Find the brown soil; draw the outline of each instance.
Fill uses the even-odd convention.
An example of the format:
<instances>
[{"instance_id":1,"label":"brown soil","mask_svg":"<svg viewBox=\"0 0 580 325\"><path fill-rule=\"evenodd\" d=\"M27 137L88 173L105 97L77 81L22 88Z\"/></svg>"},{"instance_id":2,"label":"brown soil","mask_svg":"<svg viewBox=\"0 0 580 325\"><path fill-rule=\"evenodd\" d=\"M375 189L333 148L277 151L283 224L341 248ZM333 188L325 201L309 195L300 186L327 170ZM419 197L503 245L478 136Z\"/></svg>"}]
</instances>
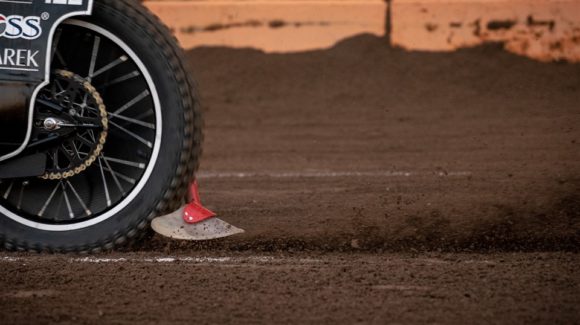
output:
<instances>
[{"instance_id":1,"label":"brown soil","mask_svg":"<svg viewBox=\"0 0 580 325\"><path fill-rule=\"evenodd\" d=\"M131 248L139 252L104 254L95 258L125 258L114 262L93 263L68 256L38 256L10 255L0 261L0 324L68 323L72 324L177 323L379 323L495 323L577 323L580 318L580 260L577 253L493 253L488 250L579 250L580 239L580 65L540 63L506 53L493 45L444 54L407 52L387 47L382 39L364 35L345 41L330 50L296 54L268 55L257 51L207 47L187 53L200 83L207 112L207 142L200 178L205 202L227 220L247 230L244 235L203 245L171 242L155 236ZM165 255L182 256L185 260L170 263L152 262L147 258ZM206 256L231 256L230 260L186 260ZM487 254L464 254L455 250L486 250ZM251 256L267 250L274 259Z\"/></svg>"},{"instance_id":2,"label":"brown soil","mask_svg":"<svg viewBox=\"0 0 580 325\"><path fill-rule=\"evenodd\" d=\"M379 250L406 249L578 249L580 245L580 64L545 64L507 53L495 45L463 50L453 53L412 53L388 47L384 39L363 35L344 41L331 50L292 54L269 55L258 51L220 48L195 49L189 53L189 59L199 80L207 112L207 137L201 175L203 197L221 216L248 231L246 235L218 244L237 249L309 249L342 250L351 248ZM228 173L249 172L249 177L240 178ZM341 177L328 177L331 172Z\"/></svg>"},{"instance_id":3,"label":"brown soil","mask_svg":"<svg viewBox=\"0 0 580 325\"><path fill-rule=\"evenodd\" d=\"M575 324L580 316L580 280L578 256L573 254L496 254L478 255L456 254L432 254L413 256L385 254L378 255L340 254L279 255L260 257L236 254L229 260L217 261L218 254L212 253L212 261L197 253L189 253L186 258L198 256L202 259L170 263L146 261L141 253L92 257L84 263L82 257L41 256L12 261L0 261L0 319L3 324L205 324L228 323L232 324L281 323L306 324L412 324L429 323L452 324ZM128 261L97 262L94 258L123 258Z\"/></svg>"}]
</instances>

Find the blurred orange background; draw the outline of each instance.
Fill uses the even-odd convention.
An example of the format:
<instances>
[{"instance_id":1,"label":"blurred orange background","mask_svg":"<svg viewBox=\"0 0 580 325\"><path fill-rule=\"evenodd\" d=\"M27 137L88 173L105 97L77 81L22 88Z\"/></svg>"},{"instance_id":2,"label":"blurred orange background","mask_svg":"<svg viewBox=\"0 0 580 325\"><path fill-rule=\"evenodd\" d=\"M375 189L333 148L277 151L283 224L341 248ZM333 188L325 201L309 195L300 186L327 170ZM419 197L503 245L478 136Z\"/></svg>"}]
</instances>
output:
<instances>
[{"instance_id":1,"label":"blurred orange background","mask_svg":"<svg viewBox=\"0 0 580 325\"><path fill-rule=\"evenodd\" d=\"M385 36L385 41L409 50L435 51L449 51L463 47L475 46L485 42L504 42L506 50L545 61L558 60L580 61L580 1L574 0L333 0L190 0L174 1L159 0L144 2L172 29L184 48L203 46L252 47L269 52L290 52L328 48L344 38L363 33Z\"/></svg>"}]
</instances>

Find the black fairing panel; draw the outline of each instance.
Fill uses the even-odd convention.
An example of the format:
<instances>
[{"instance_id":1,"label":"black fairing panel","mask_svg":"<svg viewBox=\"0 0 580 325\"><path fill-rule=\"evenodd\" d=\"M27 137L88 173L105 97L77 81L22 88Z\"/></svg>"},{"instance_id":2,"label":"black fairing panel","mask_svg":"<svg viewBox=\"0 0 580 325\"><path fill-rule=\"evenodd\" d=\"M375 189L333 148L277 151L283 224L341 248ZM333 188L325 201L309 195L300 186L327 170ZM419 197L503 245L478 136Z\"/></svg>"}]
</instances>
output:
<instances>
[{"instance_id":1,"label":"black fairing panel","mask_svg":"<svg viewBox=\"0 0 580 325\"><path fill-rule=\"evenodd\" d=\"M27 107L32 93L33 87L27 84L14 82L0 81L0 158L18 150L23 144L26 137L28 126L28 112Z\"/></svg>"},{"instance_id":2,"label":"black fairing panel","mask_svg":"<svg viewBox=\"0 0 580 325\"><path fill-rule=\"evenodd\" d=\"M36 91L48 82L54 32L59 24L68 17L91 14L93 0L0 0L0 162L18 155L27 144L32 118L32 101Z\"/></svg>"}]
</instances>

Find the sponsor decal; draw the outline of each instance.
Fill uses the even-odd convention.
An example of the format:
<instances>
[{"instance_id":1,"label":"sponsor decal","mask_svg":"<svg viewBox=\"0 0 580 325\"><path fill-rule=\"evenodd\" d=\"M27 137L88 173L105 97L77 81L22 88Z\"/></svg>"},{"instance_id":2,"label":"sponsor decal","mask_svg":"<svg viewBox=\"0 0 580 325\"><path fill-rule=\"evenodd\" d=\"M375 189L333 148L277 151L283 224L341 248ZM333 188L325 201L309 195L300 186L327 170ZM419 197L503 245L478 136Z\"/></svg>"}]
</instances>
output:
<instances>
[{"instance_id":1,"label":"sponsor decal","mask_svg":"<svg viewBox=\"0 0 580 325\"><path fill-rule=\"evenodd\" d=\"M23 49L5 48L2 50L0 50L0 69L3 70L30 71L38 71L39 67L38 60L39 51L37 50Z\"/></svg>"},{"instance_id":2,"label":"sponsor decal","mask_svg":"<svg viewBox=\"0 0 580 325\"><path fill-rule=\"evenodd\" d=\"M2 15L0 15L0 35L3 35L6 29L6 25L7 25L6 21L6 17Z\"/></svg>"},{"instance_id":3,"label":"sponsor decal","mask_svg":"<svg viewBox=\"0 0 580 325\"><path fill-rule=\"evenodd\" d=\"M38 82L47 81L49 65L48 60L51 51L50 36L54 27L67 17L89 15L92 8L93 0L0 0L0 82L7 80L12 80L20 82Z\"/></svg>"},{"instance_id":4,"label":"sponsor decal","mask_svg":"<svg viewBox=\"0 0 580 325\"><path fill-rule=\"evenodd\" d=\"M39 38L42 34L42 29L41 24L42 18L37 16L30 16L26 17L18 15L5 16L0 13L0 38L17 39L22 39L33 40Z\"/></svg>"}]
</instances>

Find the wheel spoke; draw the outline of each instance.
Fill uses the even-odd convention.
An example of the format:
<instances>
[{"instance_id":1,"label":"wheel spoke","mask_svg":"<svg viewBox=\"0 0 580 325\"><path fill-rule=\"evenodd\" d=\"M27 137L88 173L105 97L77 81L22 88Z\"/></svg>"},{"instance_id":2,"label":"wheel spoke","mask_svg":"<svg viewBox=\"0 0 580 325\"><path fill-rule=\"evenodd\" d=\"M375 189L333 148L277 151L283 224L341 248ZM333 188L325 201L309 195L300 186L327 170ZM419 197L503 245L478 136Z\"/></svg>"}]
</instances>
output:
<instances>
[{"instance_id":1,"label":"wheel spoke","mask_svg":"<svg viewBox=\"0 0 580 325\"><path fill-rule=\"evenodd\" d=\"M154 112L150 110L147 111L140 114L135 117L134 118L138 120L142 120L151 116L154 115Z\"/></svg>"},{"instance_id":2,"label":"wheel spoke","mask_svg":"<svg viewBox=\"0 0 580 325\"><path fill-rule=\"evenodd\" d=\"M89 94L87 93L85 93L82 104L80 105L81 109L80 115L83 116L84 116L85 112L86 107L87 109L88 104Z\"/></svg>"},{"instance_id":3,"label":"wheel spoke","mask_svg":"<svg viewBox=\"0 0 580 325\"><path fill-rule=\"evenodd\" d=\"M118 65L123 63L127 61L129 59L128 58L125 54L114 61L108 64L97 71L95 72L94 73L91 77L92 78L96 77L109 70L117 66Z\"/></svg>"},{"instance_id":4,"label":"wheel spoke","mask_svg":"<svg viewBox=\"0 0 580 325\"><path fill-rule=\"evenodd\" d=\"M143 163L134 162L126 160L116 158L106 157L108 156L103 156L103 158L107 161L108 161L129 166L138 168L143 169L147 166Z\"/></svg>"},{"instance_id":5,"label":"wheel spoke","mask_svg":"<svg viewBox=\"0 0 580 325\"><path fill-rule=\"evenodd\" d=\"M62 85L59 80L55 80L54 84L60 88L60 92L56 93L57 97L58 95L62 95L65 91L66 93L66 88L62 86Z\"/></svg>"},{"instance_id":6,"label":"wheel spoke","mask_svg":"<svg viewBox=\"0 0 580 325\"><path fill-rule=\"evenodd\" d=\"M78 161L82 161L82 158L78 149L74 141L69 141L69 144L72 148L72 152L73 150L74 154L78 160Z\"/></svg>"},{"instance_id":7,"label":"wheel spoke","mask_svg":"<svg viewBox=\"0 0 580 325\"><path fill-rule=\"evenodd\" d=\"M67 65L59 50L58 51L58 47L60 43L60 38L62 34L62 29L59 28L55 33L53 41L52 50L51 52L53 56L53 61L55 56L60 63L62 67L66 68L68 66Z\"/></svg>"},{"instance_id":8,"label":"wheel spoke","mask_svg":"<svg viewBox=\"0 0 580 325\"><path fill-rule=\"evenodd\" d=\"M67 66L67 65L62 55L59 50L56 50L55 53L55 55L60 62L60 63L65 69Z\"/></svg>"},{"instance_id":9,"label":"wheel spoke","mask_svg":"<svg viewBox=\"0 0 580 325\"><path fill-rule=\"evenodd\" d=\"M123 120L127 122L135 124L146 127L151 129L155 129L155 125L152 123L150 123L142 121L142 119L146 118L154 114L152 113L154 112L148 111L141 114L134 118L128 117L127 116L109 112L107 116L111 119L115 118ZM97 112L98 110L92 107L87 106L86 108L94 112Z\"/></svg>"},{"instance_id":10,"label":"wheel spoke","mask_svg":"<svg viewBox=\"0 0 580 325\"><path fill-rule=\"evenodd\" d=\"M146 140L141 137L133 132L130 131L124 128L116 123L112 121L109 121L109 123L125 133L129 135L137 140L142 143L146 145L147 147L152 148L153 146L152 142Z\"/></svg>"},{"instance_id":11,"label":"wheel spoke","mask_svg":"<svg viewBox=\"0 0 580 325\"><path fill-rule=\"evenodd\" d=\"M90 141L79 134L78 134L74 137L84 144L90 146L92 146L96 141L93 134L92 139L92 141Z\"/></svg>"},{"instance_id":12,"label":"wheel spoke","mask_svg":"<svg viewBox=\"0 0 580 325\"><path fill-rule=\"evenodd\" d=\"M104 168L104 170L108 171L115 174L118 178L127 182L133 185L135 185L137 181L133 178L127 176L119 172L117 172L109 168Z\"/></svg>"},{"instance_id":13,"label":"wheel spoke","mask_svg":"<svg viewBox=\"0 0 580 325\"><path fill-rule=\"evenodd\" d=\"M106 159L102 158L105 157L101 154L100 158L101 158L107 167L109 172L111 175L117 187L122 194L124 198L125 195L126 197L126 193L119 180L115 172L114 173L109 163Z\"/></svg>"},{"instance_id":14,"label":"wheel spoke","mask_svg":"<svg viewBox=\"0 0 580 325\"><path fill-rule=\"evenodd\" d=\"M68 195L66 191L66 188L63 182L61 181L60 183L67 208L69 214L69 218L72 219L76 218L72 209L70 201Z\"/></svg>"},{"instance_id":15,"label":"wheel spoke","mask_svg":"<svg viewBox=\"0 0 580 325\"><path fill-rule=\"evenodd\" d=\"M93 49L92 51L90 63L88 76L86 79L90 82L94 76L94 71L98 55L98 51L99 51L101 39L98 35L94 37Z\"/></svg>"},{"instance_id":16,"label":"wheel spoke","mask_svg":"<svg viewBox=\"0 0 580 325\"><path fill-rule=\"evenodd\" d=\"M100 169L101 178L102 180L105 193L107 202L107 207L110 207L112 203L105 175L102 164L101 157L99 157L98 160L98 162Z\"/></svg>"},{"instance_id":17,"label":"wheel spoke","mask_svg":"<svg viewBox=\"0 0 580 325\"><path fill-rule=\"evenodd\" d=\"M71 165L74 161L75 159L74 154L65 147L64 144L59 147L59 152L63 153L69 161L68 160L68 165L61 167L67 167Z\"/></svg>"},{"instance_id":18,"label":"wheel spoke","mask_svg":"<svg viewBox=\"0 0 580 325\"><path fill-rule=\"evenodd\" d=\"M5 192L3 197L4 197L5 200L8 199L9 196L12 190L14 183L12 180L9 185L9 186Z\"/></svg>"},{"instance_id":19,"label":"wheel spoke","mask_svg":"<svg viewBox=\"0 0 580 325\"><path fill-rule=\"evenodd\" d=\"M118 109L114 112L112 113L115 115L119 115L131 107L145 98L150 94L149 90L145 90L142 92L130 101Z\"/></svg>"},{"instance_id":20,"label":"wheel spoke","mask_svg":"<svg viewBox=\"0 0 580 325\"><path fill-rule=\"evenodd\" d=\"M21 185L21 187L18 201L17 208L19 210L21 210L25 187L29 184L28 181L23 181Z\"/></svg>"},{"instance_id":21,"label":"wheel spoke","mask_svg":"<svg viewBox=\"0 0 580 325\"><path fill-rule=\"evenodd\" d=\"M44 105L45 107L50 109L58 113L61 113L65 110L60 106L55 104L49 101L41 99L37 99L37 103Z\"/></svg>"},{"instance_id":22,"label":"wheel spoke","mask_svg":"<svg viewBox=\"0 0 580 325\"><path fill-rule=\"evenodd\" d=\"M57 183L53 190L37 215L41 217L43 216L54 197L60 185L60 183Z\"/></svg>"},{"instance_id":23,"label":"wheel spoke","mask_svg":"<svg viewBox=\"0 0 580 325\"><path fill-rule=\"evenodd\" d=\"M113 113L109 113L109 116L116 118L135 124L146 127L151 129L155 129L155 125L151 123L144 122L137 119L127 117L122 115L118 115Z\"/></svg>"},{"instance_id":24,"label":"wheel spoke","mask_svg":"<svg viewBox=\"0 0 580 325\"><path fill-rule=\"evenodd\" d=\"M99 91L107 88L113 85L126 81L139 76L140 75L140 71L134 71L130 73L112 80L105 83L98 87Z\"/></svg>"},{"instance_id":25,"label":"wheel spoke","mask_svg":"<svg viewBox=\"0 0 580 325\"><path fill-rule=\"evenodd\" d=\"M80 204L84 210L87 216L90 216L92 213L88 208L85 203L80 196L76 190L70 182L70 181L67 180L66 182L69 187L74 195L77 199Z\"/></svg>"},{"instance_id":26,"label":"wheel spoke","mask_svg":"<svg viewBox=\"0 0 580 325\"><path fill-rule=\"evenodd\" d=\"M55 149L53 152L52 156L53 158L53 168L56 169L60 169L59 165L58 150L59 149Z\"/></svg>"}]
</instances>

